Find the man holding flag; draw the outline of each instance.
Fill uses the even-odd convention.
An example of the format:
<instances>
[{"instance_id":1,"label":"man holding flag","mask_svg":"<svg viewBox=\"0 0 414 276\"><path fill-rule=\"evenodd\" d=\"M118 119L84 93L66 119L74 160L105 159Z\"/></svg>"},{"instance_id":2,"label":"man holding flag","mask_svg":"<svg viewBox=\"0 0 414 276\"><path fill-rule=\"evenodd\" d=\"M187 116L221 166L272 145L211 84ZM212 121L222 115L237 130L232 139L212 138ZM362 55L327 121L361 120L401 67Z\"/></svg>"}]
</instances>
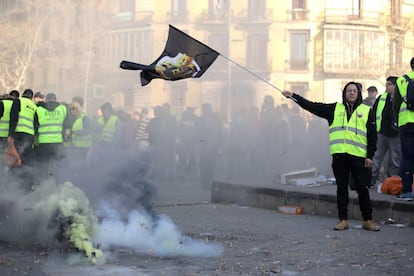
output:
<instances>
[{"instance_id":1,"label":"man holding flag","mask_svg":"<svg viewBox=\"0 0 414 276\"><path fill-rule=\"evenodd\" d=\"M367 168L371 168L373 162L372 160L376 147L376 138L375 115L370 107L362 103L362 94L359 85L355 82L350 82L345 85L342 94L343 103L329 103L331 104L311 102L298 95L288 91L282 91L282 95L293 100L304 109L320 117L325 118L329 124L330 152L332 156L332 167L337 185L337 205L339 221L335 226L333 230L342 230L349 229L348 218L348 210L349 194L348 189L350 175L355 183L355 189L358 195L358 200L363 220L362 226L364 230L376 231L380 230L379 226L372 220L372 210L370 197L368 188L369 182Z\"/></svg>"}]
</instances>

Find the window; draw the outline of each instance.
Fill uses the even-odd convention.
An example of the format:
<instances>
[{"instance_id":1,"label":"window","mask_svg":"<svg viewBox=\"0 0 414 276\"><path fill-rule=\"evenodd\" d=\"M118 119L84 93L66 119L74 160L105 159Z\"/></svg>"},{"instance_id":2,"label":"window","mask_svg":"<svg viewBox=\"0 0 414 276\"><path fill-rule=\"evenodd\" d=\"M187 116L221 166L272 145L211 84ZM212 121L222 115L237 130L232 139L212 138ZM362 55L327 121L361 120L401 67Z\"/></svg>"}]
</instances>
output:
<instances>
[{"instance_id":1,"label":"window","mask_svg":"<svg viewBox=\"0 0 414 276\"><path fill-rule=\"evenodd\" d=\"M133 15L135 11L135 1L133 0L122 0L117 3L117 12L116 17L115 17L118 22L122 22L129 21L133 20Z\"/></svg>"},{"instance_id":2,"label":"window","mask_svg":"<svg viewBox=\"0 0 414 276\"><path fill-rule=\"evenodd\" d=\"M295 20L302 20L306 19L306 0L293 0L292 3L292 19Z\"/></svg>"},{"instance_id":3,"label":"window","mask_svg":"<svg viewBox=\"0 0 414 276\"><path fill-rule=\"evenodd\" d=\"M289 83L290 89L292 91L293 91L298 94L302 96L307 97L307 93L309 89L308 87L309 87L307 82L291 82L293 83Z\"/></svg>"},{"instance_id":4,"label":"window","mask_svg":"<svg viewBox=\"0 0 414 276\"><path fill-rule=\"evenodd\" d=\"M360 12L361 5L360 0L348 0L348 18L351 19L359 19L361 15Z\"/></svg>"},{"instance_id":5,"label":"window","mask_svg":"<svg viewBox=\"0 0 414 276\"><path fill-rule=\"evenodd\" d=\"M186 16L186 0L171 0L171 15L175 17L179 17Z\"/></svg>"},{"instance_id":6,"label":"window","mask_svg":"<svg viewBox=\"0 0 414 276\"><path fill-rule=\"evenodd\" d=\"M254 68L262 69L266 69L268 65L267 50L267 46L268 40L267 33L255 33L253 34L249 34L247 38L247 63L249 67Z\"/></svg>"},{"instance_id":7,"label":"window","mask_svg":"<svg viewBox=\"0 0 414 276\"><path fill-rule=\"evenodd\" d=\"M292 8L295 9L305 9L306 7L306 0L293 0L292 3Z\"/></svg>"},{"instance_id":8,"label":"window","mask_svg":"<svg viewBox=\"0 0 414 276\"><path fill-rule=\"evenodd\" d=\"M115 62L116 60L127 59L138 60L144 64L149 64L153 61L151 44L152 40L152 35L150 31L133 31L129 32L125 32L115 33L112 39L107 44L108 50L113 51L109 54L111 59Z\"/></svg>"},{"instance_id":9,"label":"window","mask_svg":"<svg viewBox=\"0 0 414 276\"><path fill-rule=\"evenodd\" d=\"M385 42L384 33L358 30L337 30L331 29L329 30L325 30L324 39L324 66L325 70L329 71L331 70L343 72L355 72L355 70L361 70L378 73L383 71L385 64L384 56L385 48Z\"/></svg>"},{"instance_id":10,"label":"window","mask_svg":"<svg viewBox=\"0 0 414 276\"><path fill-rule=\"evenodd\" d=\"M104 85L96 84L94 84L93 87L93 97L96 98L104 98L105 94L104 93L104 87L105 89Z\"/></svg>"},{"instance_id":11,"label":"window","mask_svg":"<svg viewBox=\"0 0 414 276\"><path fill-rule=\"evenodd\" d=\"M296 31L291 31L290 36L290 70L308 70L308 49L309 31L305 30L301 31L300 30Z\"/></svg>"},{"instance_id":12,"label":"window","mask_svg":"<svg viewBox=\"0 0 414 276\"><path fill-rule=\"evenodd\" d=\"M4 0L0 1L0 14L3 14L16 7L16 0Z\"/></svg>"},{"instance_id":13,"label":"window","mask_svg":"<svg viewBox=\"0 0 414 276\"><path fill-rule=\"evenodd\" d=\"M390 41L390 68L397 68L401 66L402 64L402 42L401 38L397 38Z\"/></svg>"},{"instance_id":14,"label":"window","mask_svg":"<svg viewBox=\"0 0 414 276\"><path fill-rule=\"evenodd\" d=\"M264 0L249 0L248 3L248 18L251 19L261 19L265 18L266 5L266 1Z\"/></svg>"},{"instance_id":15,"label":"window","mask_svg":"<svg viewBox=\"0 0 414 276\"><path fill-rule=\"evenodd\" d=\"M135 0L120 0L118 4L119 6L119 12L130 12L134 11L135 5Z\"/></svg>"},{"instance_id":16,"label":"window","mask_svg":"<svg viewBox=\"0 0 414 276\"><path fill-rule=\"evenodd\" d=\"M209 14L215 16L219 16L224 15L227 13L228 9L228 2L230 1L222 0L209 0Z\"/></svg>"}]
</instances>

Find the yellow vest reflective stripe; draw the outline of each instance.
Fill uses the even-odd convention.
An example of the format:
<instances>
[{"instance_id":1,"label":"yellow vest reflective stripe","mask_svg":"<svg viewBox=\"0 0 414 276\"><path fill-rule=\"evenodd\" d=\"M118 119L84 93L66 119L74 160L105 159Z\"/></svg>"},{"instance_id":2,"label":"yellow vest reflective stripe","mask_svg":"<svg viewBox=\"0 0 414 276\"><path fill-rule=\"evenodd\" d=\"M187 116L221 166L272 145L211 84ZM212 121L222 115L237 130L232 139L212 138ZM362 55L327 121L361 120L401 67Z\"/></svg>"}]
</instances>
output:
<instances>
[{"instance_id":1,"label":"yellow vest reflective stripe","mask_svg":"<svg viewBox=\"0 0 414 276\"><path fill-rule=\"evenodd\" d=\"M67 112L65 105L58 105L55 110L51 111L41 106L38 107L37 112L38 120L39 124L38 135L38 144L55 143L63 143L63 123L66 117Z\"/></svg>"},{"instance_id":2,"label":"yellow vest reflective stripe","mask_svg":"<svg viewBox=\"0 0 414 276\"><path fill-rule=\"evenodd\" d=\"M403 76L402 76L398 78L396 83L402 98L403 99L401 103L399 112L398 117L398 125L399 127L407 124L408 123L414 123L414 112L407 109L406 100L408 83ZM411 72L407 74L411 79L414 79L414 72Z\"/></svg>"},{"instance_id":3,"label":"yellow vest reflective stripe","mask_svg":"<svg viewBox=\"0 0 414 276\"><path fill-rule=\"evenodd\" d=\"M381 127L382 115L383 110L385 106L386 100L388 93L386 92L382 94L379 99L378 102L376 113L376 128L377 132L380 132Z\"/></svg>"},{"instance_id":4,"label":"yellow vest reflective stripe","mask_svg":"<svg viewBox=\"0 0 414 276\"><path fill-rule=\"evenodd\" d=\"M364 104L360 104L352 114L349 121L347 119L345 105L337 102L334 113L334 120L329 127L330 151L331 155L338 153L347 153L356 156L365 158L367 154L367 130L366 125L369 117L370 107Z\"/></svg>"},{"instance_id":5,"label":"yellow vest reflective stripe","mask_svg":"<svg viewBox=\"0 0 414 276\"><path fill-rule=\"evenodd\" d=\"M80 118L77 118L72 127L72 145L73 147L84 148L90 148L92 144L92 138L91 134L83 135L77 135L76 132L84 129L83 126L83 119L85 116L85 114L82 114Z\"/></svg>"},{"instance_id":6,"label":"yellow vest reflective stripe","mask_svg":"<svg viewBox=\"0 0 414 276\"><path fill-rule=\"evenodd\" d=\"M111 115L110 117L104 126L100 134L100 138L99 141L102 142L110 142L114 139L116 128L116 123L118 119L115 115Z\"/></svg>"},{"instance_id":7,"label":"yellow vest reflective stripe","mask_svg":"<svg viewBox=\"0 0 414 276\"><path fill-rule=\"evenodd\" d=\"M18 100L20 100L20 110L16 127L15 132L28 133L26 134L34 135L34 118L37 107L33 102L31 99L22 97Z\"/></svg>"},{"instance_id":8,"label":"yellow vest reflective stripe","mask_svg":"<svg viewBox=\"0 0 414 276\"><path fill-rule=\"evenodd\" d=\"M8 137L9 133L10 117L10 113L13 102L12 100L2 100L3 106L3 114L1 118L0 119L0 137Z\"/></svg>"}]
</instances>

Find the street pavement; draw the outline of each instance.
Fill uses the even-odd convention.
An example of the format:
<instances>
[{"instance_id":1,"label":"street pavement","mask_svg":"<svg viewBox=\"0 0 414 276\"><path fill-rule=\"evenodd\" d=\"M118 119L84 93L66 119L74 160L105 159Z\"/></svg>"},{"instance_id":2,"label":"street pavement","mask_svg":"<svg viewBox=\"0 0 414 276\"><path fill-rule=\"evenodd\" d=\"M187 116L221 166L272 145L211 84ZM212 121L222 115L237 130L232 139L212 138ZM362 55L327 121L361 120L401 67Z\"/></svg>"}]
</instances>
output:
<instances>
[{"instance_id":1,"label":"street pavement","mask_svg":"<svg viewBox=\"0 0 414 276\"><path fill-rule=\"evenodd\" d=\"M105 264L94 264L76 261L76 255L61 248L49 248L37 245L21 248L5 243L0 243L0 275L227 275L413 275L414 263L414 227L398 227L392 224L381 225L381 232L370 232L362 229L360 221L350 220L350 229L345 231L334 231L333 226L337 222L335 218L311 215L295 215L281 214L274 210L263 209L234 205L217 204L210 202L210 191L201 189L196 184L164 182L156 184L158 192L153 202L155 212L169 217L183 236L206 245L220 245L224 252L218 256L209 256L208 252L199 252L193 256L159 256L150 251L136 252L126 248L111 248Z\"/></svg>"}]
</instances>

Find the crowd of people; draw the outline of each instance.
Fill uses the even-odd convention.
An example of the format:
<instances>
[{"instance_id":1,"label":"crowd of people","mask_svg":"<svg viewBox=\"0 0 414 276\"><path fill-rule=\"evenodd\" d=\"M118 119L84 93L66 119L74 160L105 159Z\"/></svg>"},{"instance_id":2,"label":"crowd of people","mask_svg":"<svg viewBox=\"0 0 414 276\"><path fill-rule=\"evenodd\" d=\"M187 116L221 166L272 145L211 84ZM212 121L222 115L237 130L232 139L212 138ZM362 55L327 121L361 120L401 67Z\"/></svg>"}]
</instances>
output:
<instances>
[{"instance_id":1,"label":"crowd of people","mask_svg":"<svg viewBox=\"0 0 414 276\"><path fill-rule=\"evenodd\" d=\"M271 183L281 173L313 166L326 173L329 166L328 158L329 154L325 147L327 140L319 147L322 137L320 133L328 127L317 116L303 118L299 110L284 104L277 106L273 97L266 95L261 107L241 108L234 114L230 123L224 121L210 103L203 103L199 111L188 106L181 114L174 115L168 103L152 108L143 108L129 112L122 110L115 110L109 102L104 103L95 114L85 114L83 106L83 99L75 96L69 104L58 101L56 94L33 93L32 89L25 89L21 95L15 90L3 96L0 102L1 130L0 135L1 151L8 147L8 137L12 137L17 151L22 161L22 166L12 166L7 168L21 177L29 190L34 186L33 179L55 175L58 170L69 170L73 164L106 168L124 154L147 152L151 166L149 177L158 181L198 181L202 187L209 188L214 178L230 180L252 180ZM308 136L306 143L301 137Z\"/></svg>"},{"instance_id":2,"label":"crowd of people","mask_svg":"<svg viewBox=\"0 0 414 276\"><path fill-rule=\"evenodd\" d=\"M342 102L328 104L312 102L290 91L282 91L284 96L295 100L298 105L276 104L272 95L266 95L260 107L241 108L233 114L230 122L226 122L210 103L202 103L199 113L195 108L188 107L178 115L173 113L168 103L152 108L152 114L147 107L129 112L114 109L111 103L105 102L94 115L84 113L83 98L75 96L69 104L59 102L55 93L45 94L27 89L20 94L16 89L0 98L0 149L4 151L12 145L16 148L21 165L0 164L9 172L19 177L24 188L29 191L36 187L36 181L74 168L92 168L103 171L109 169L126 155L138 155L145 153L148 171L147 178L162 182L177 181L198 182L204 188L210 188L213 179L218 179L271 183L282 173L315 166L323 174L329 175L328 167L332 166L337 185L338 212L339 220L335 230L348 229L348 186L357 192L365 229L377 231L380 227L372 221L372 211L369 194L369 187L376 187L386 176L401 175L403 184L403 192L398 196L397 200L412 201L413 168L412 139L413 112L406 109L407 81L402 77L390 76L386 79L385 92L377 97L377 88L372 86L367 89L368 97L362 100L362 85L357 82L348 82L342 92ZM298 106L311 113L302 113ZM414 71L414 57L410 64ZM333 159L330 165L329 152Z\"/></svg>"}]
</instances>

